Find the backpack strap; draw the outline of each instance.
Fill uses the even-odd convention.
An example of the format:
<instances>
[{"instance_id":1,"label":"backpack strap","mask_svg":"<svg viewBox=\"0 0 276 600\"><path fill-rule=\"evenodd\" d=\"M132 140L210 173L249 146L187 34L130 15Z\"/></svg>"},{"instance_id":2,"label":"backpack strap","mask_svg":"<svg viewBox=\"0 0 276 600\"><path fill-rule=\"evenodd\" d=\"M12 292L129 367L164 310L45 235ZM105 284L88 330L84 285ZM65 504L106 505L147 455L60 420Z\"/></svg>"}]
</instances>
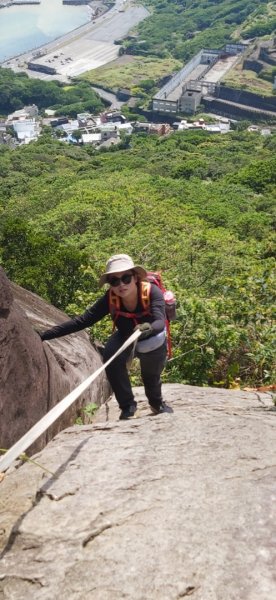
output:
<instances>
[{"instance_id":1,"label":"backpack strap","mask_svg":"<svg viewBox=\"0 0 276 600\"><path fill-rule=\"evenodd\" d=\"M168 358L171 359L172 357L172 344L170 326L170 322L167 318L166 320L167 340L167 350Z\"/></svg>"},{"instance_id":2,"label":"backpack strap","mask_svg":"<svg viewBox=\"0 0 276 600\"><path fill-rule=\"evenodd\" d=\"M138 288L139 298L143 308L143 312L137 313L132 313L126 312L121 310L121 301L120 297L115 294L111 287L109 293L109 311L111 315L113 322L113 333L116 326L116 321L119 315L121 316L132 319L137 326L139 317L144 316L150 314L150 299L151 283L146 281L141 281ZM172 354L171 334L170 329L170 323L168 319L166 319L167 341L168 353L168 357L171 358Z\"/></svg>"},{"instance_id":3,"label":"backpack strap","mask_svg":"<svg viewBox=\"0 0 276 600\"><path fill-rule=\"evenodd\" d=\"M140 284L139 288L140 296L140 300L143 307L144 311L149 310L150 304L150 299L151 283L146 281L141 281Z\"/></svg>"},{"instance_id":4,"label":"backpack strap","mask_svg":"<svg viewBox=\"0 0 276 600\"><path fill-rule=\"evenodd\" d=\"M121 307L121 302L120 297L116 295L114 291L113 291L111 287L109 290L109 311L113 319L113 317L116 311L119 311Z\"/></svg>"},{"instance_id":5,"label":"backpack strap","mask_svg":"<svg viewBox=\"0 0 276 600\"><path fill-rule=\"evenodd\" d=\"M116 320L121 308L121 301L120 297L116 295L112 289L113 288L110 288L108 297L109 303L109 310L111 317L113 321L113 325L112 332L116 331L115 330Z\"/></svg>"},{"instance_id":6,"label":"backpack strap","mask_svg":"<svg viewBox=\"0 0 276 600\"><path fill-rule=\"evenodd\" d=\"M151 284L145 281L141 281L138 288L139 300L142 305L143 311L138 313L134 313L122 311L121 302L121 298L115 294L111 287L109 290L108 298L109 302L109 311L111 315L113 322L113 331L115 330L116 322L118 317L121 316L133 319L136 326L140 317L150 314L150 296Z\"/></svg>"}]
</instances>

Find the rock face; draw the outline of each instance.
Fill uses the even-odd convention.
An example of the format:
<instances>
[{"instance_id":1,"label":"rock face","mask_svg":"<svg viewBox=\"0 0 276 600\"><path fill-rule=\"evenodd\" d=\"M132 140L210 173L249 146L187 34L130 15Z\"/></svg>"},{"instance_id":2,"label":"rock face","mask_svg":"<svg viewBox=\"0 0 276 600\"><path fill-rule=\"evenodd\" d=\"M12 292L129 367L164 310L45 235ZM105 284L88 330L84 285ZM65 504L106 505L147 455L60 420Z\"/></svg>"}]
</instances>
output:
<instances>
[{"instance_id":1,"label":"rock face","mask_svg":"<svg viewBox=\"0 0 276 600\"><path fill-rule=\"evenodd\" d=\"M71 390L101 365L100 356L92 346L87 334L83 332L48 342L42 343L35 329L44 330L61 321L69 318L63 313L45 302L36 295L10 283L0 266L0 413L1 433L0 448L8 448L14 443ZM107 397L110 391L104 376L98 378L77 403L70 408L60 418L36 443L31 449L31 453L40 449L59 431L73 423L78 409L88 402L102 403Z\"/></svg>"},{"instance_id":2,"label":"rock face","mask_svg":"<svg viewBox=\"0 0 276 600\"><path fill-rule=\"evenodd\" d=\"M118 409L113 399L107 408L101 407L95 423L89 426L72 427L59 434L35 459L53 472L52 476L31 464L11 469L0 485L0 531L5 545L0 563L0 598L7 600L52 600L57 597L72 600L175 600L188 597L198 600L268 600L276 597L275 560L276 537L275 456L275 409L267 395L178 385L165 385L164 396L173 409L171 414L151 416L140 387L136 392L141 417L130 421L118 421Z\"/></svg>"}]
</instances>

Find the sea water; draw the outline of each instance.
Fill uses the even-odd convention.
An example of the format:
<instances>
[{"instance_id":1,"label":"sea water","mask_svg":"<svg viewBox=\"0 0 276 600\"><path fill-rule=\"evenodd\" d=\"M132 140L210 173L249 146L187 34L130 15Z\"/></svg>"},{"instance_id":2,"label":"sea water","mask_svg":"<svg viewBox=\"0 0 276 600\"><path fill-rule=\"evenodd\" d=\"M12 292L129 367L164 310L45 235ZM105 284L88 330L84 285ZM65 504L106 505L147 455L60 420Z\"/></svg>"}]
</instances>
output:
<instances>
[{"instance_id":1,"label":"sea water","mask_svg":"<svg viewBox=\"0 0 276 600\"><path fill-rule=\"evenodd\" d=\"M36 5L12 6L0 9L0 63L5 61L14 56L26 52L49 42L88 22L91 16L91 10L87 5L75 6L62 5L62 0L41 0L41 5Z\"/></svg>"}]
</instances>

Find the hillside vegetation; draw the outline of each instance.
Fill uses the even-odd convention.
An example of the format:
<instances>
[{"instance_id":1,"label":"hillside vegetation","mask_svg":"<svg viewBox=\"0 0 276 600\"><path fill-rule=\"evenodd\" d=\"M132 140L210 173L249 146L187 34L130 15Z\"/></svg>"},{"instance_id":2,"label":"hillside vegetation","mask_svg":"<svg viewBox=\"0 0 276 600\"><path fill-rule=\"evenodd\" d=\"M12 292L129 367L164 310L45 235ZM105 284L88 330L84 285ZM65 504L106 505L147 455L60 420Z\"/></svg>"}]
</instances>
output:
<instances>
[{"instance_id":1,"label":"hillside vegetation","mask_svg":"<svg viewBox=\"0 0 276 600\"><path fill-rule=\"evenodd\" d=\"M141 99L140 104L147 106L146 98L150 102L153 95L162 84L164 75L171 75L196 54L202 47L219 49L229 42L245 41L256 36L272 35L276 28L276 13L275 4L266 0L200 0L196 2L188 0L144 0L151 13L150 17L141 22L136 31L131 33L126 39L120 40L126 54L110 65L103 66L85 73L77 79L104 86L115 90L119 87L129 87L133 95L137 96ZM251 83L248 72L232 70L228 75L227 81L232 85L242 85L245 89L271 95L273 76L267 76L267 82L256 76Z\"/></svg>"},{"instance_id":2,"label":"hillside vegetation","mask_svg":"<svg viewBox=\"0 0 276 600\"><path fill-rule=\"evenodd\" d=\"M274 245L276 172L276 136L265 137L245 132L233 132L226 136L210 135L203 132L176 133L166 138L137 135L125 139L121 145L109 152L66 146L51 139L50 133L46 133L37 142L13 151L0 146L0 260L12 280L39 294L52 303L72 314L83 309L99 296L98 278L109 255L115 252L127 252L149 269L161 269L166 285L175 291L178 301L178 320L172 325L174 360L166 368L166 380L197 384L234 385L239 377L242 384L262 384L272 382L275 356L273 320L275 249ZM108 318L106 323L93 328L93 336L105 338L112 331Z\"/></svg>"},{"instance_id":3,"label":"hillside vegetation","mask_svg":"<svg viewBox=\"0 0 276 600\"><path fill-rule=\"evenodd\" d=\"M56 115L63 114L74 116L79 112L87 111L98 112L104 108L104 104L99 97L91 88L89 84L85 82L81 82L78 84L67 86L57 81L47 82L42 80L29 78L26 73L15 73L10 69L0 68L0 115L6 115L22 108L26 105L36 104L41 111L50 107L56 110Z\"/></svg>"},{"instance_id":4,"label":"hillside vegetation","mask_svg":"<svg viewBox=\"0 0 276 600\"><path fill-rule=\"evenodd\" d=\"M239 63L235 65L233 69L231 69L229 73L227 73L223 80L226 85L232 88L237 88L250 91L250 92L264 96L272 96L272 75L274 71L276 76L276 67L269 69L265 70L259 74L256 73L252 70L248 70L243 68L243 64L241 60ZM271 79L268 78L271 72Z\"/></svg>"},{"instance_id":5,"label":"hillside vegetation","mask_svg":"<svg viewBox=\"0 0 276 600\"><path fill-rule=\"evenodd\" d=\"M271 33L275 28L275 14L271 15L270 4L267 0L200 0L196 2L191 0L146 0L146 5L152 8L153 12L152 16L141 23L138 28L139 40L145 40L142 44L138 44L137 52L142 48L148 53L160 56L170 55L185 62L191 58L200 48L205 47L220 48L227 42L231 41L233 35L238 26L243 36L249 38L255 35L264 35L262 27L259 33L255 31L256 25L260 22L268 24L265 33ZM134 48L131 41L126 44ZM251 23L255 33L250 30Z\"/></svg>"},{"instance_id":6,"label":"hillside vegetation","mask_svg":"<svg viewBox=\"0 0 276 600\"><path fill-rule=\"evenodd\" d=\"M140 56L123 55L117 60L91 71L86 72L78 78L79 82L83 80L112 90L125 87L129 88L134 95L141 95L150 90L152 92L156 90L156 82L181 68L183 63L172 58L163 58Z\"/></svg>"}]
</instances>

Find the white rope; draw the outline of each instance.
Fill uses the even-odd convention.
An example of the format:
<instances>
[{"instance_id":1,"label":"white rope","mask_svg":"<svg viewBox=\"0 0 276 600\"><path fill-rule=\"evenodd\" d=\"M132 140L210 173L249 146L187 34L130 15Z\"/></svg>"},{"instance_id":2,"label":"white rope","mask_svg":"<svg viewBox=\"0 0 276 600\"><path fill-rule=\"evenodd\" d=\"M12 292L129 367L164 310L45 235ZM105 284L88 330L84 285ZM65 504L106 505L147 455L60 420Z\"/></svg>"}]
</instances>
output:
<instances>
[{"instance_id":1,"label":"white rope","mask_svg":"<svg viewBox=\"0 0 276 600\"><path fill-rule=\"evenodd\" d=\"M10 448L0 460L0 472L2 472L9 468L12 462L18 458L38 437L48 429L67 408L73 404L78 398L91 384L106 367L121 353L130 345L136 341L141 334L142 333L138 330L133 333L112 357L84 381L66 396L45 415L22 437Z\"/></svg>"}]
</instances>

